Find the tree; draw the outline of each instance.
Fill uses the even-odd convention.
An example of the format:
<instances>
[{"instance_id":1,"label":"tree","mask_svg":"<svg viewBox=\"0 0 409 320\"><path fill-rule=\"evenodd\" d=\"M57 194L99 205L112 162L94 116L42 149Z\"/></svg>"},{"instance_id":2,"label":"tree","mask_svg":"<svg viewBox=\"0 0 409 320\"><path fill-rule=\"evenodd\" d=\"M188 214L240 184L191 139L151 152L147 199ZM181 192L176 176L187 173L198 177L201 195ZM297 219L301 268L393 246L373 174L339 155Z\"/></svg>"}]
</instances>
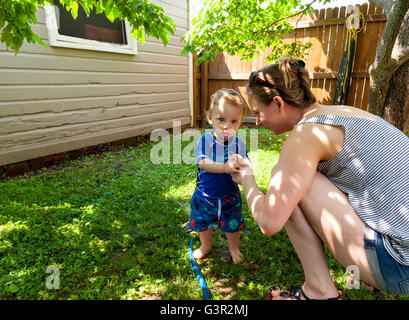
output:
<instances>
[{"instance_id":1,"label":"tree","mask_svg":"<svg viewBox=\"0 0 409 320\"><path fill-rule=\"evenodd\" d=\"M384 10L387 18L387 22L379 45L377 49L375 60L369 69L370 75L369 111L383 117L389 122L406 133L409 132L409 0L370 0L371 3L378 5Z\"/></svg>"},{"instance_id":2,"label":"tree","mask_svg":"<svg viewBox=\"0 0 409 320\"><path fill-rule=\"evenodd\" d=\"M187 43L182 53L195 53L201 56L196 60L198 64L204 61L214 60L217 54L224 51L231 55L238 55L245 59L252 59L255 55L269 48L273 51L267 58L269 62L283 55L293 55L302 59L306 46L299 43L283 44L283 37L293 31L293 27L286 20L301 14L307 14L312 11L312 4L318 1L326 4L329 0L313 0L308 4L302 4L300 0L206 0L203 8L197 17L192 20L193 28L181 39ZM409 0L368 0L372 3L381 6L384 10L387 17L387 21L381 41L378 47L374 64L370 68L370 80L371 84L368 111L383 117L397 127L405 132L409 132Z\"/></svg>"},{"instance_id":3,"label":"tree","mask_svg":"<svg viewBox=\"0 0 409 320\"><path fill-rule=\"evenodd\" d=\"M171 18L165 15L162 8L145 0L58 0L65 7L67 11L71 11L73 18L76 19L79 7L83 8L88 16L94 8L97 14L104 12L107 18L112 22L116 19L127 20L131 26L132 30L132 35L143 43L145 40L145 35L161 39L165 46L167 45L170 32L173 36L176 29L175 24ZM17 55L22 45L24 40L30 43L39 43L47 47L45 43L32 31L31 26L37 23L35 15L39 5L54 4L54 0L0 0L0 27L1 35L0 42L5 43L7 47L13 49Z\"/></svg>"},{"instance_id":4,"label":"tree","mask_svg":"<svg viewBox=\"0 0 409 320\"><path fill-rule=\"evenodd\" d=\"M311 5L317 1L326 3L331 0L313 0L308 4L304 4L299 0L279 0L275 1L263 0L206 0L203 7L198 16L192 20L192 29L181 38L187 44L181 53L192 53L201 54L197 61L198 65L204 61L214 60L217 54L224 51L231 55L239 55L244 59L252 59L255 54L259 54L267 48L271 49L271 54L266 57L269 62L283 55L291 55L301 57L310 44L304 45L300 43L284 44L282 39L284 35L290 34L295 28L286 20L304 13L310 13L313 9Z\"/></svg>"}]
</instances>

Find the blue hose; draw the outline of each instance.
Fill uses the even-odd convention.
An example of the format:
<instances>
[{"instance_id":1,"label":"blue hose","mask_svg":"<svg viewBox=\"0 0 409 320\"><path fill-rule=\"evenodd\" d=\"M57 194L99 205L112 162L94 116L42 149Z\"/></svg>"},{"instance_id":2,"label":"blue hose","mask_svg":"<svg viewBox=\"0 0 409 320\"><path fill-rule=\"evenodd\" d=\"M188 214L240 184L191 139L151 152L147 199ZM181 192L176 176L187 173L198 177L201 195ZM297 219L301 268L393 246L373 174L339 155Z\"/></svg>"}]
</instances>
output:
<instances>
[{"instance_id":1,"label":"blue hose","mask_svg":"<svg viewBox=\"0 0 409 320\"><path fill-rule=\"evenodd\" d=\"M211 300L210 296L205 279L201 273L199 268L193 256L193 248L192 248L195 238L196 237L192 236L189 243L189 247L188 251L190 260L194 271L199 282L199 284L202 290L204 298L204 300Z\"/></svg>"}]
</instances>

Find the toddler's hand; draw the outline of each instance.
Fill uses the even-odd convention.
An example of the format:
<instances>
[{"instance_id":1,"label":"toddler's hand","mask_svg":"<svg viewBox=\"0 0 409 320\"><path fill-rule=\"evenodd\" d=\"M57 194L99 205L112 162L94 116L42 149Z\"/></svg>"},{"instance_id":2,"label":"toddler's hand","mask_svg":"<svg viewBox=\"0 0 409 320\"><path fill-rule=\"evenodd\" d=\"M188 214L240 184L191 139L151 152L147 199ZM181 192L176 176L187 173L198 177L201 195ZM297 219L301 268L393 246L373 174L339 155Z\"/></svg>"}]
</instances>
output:
<instances>
[{"instance_id":1,"label":"toddler's hand","mask_svg":"<svg viewBox=\"0 0 409 320\"><path fill-rule=\"evenodd\" d=\"M225 173L233 174L241 172L240 171L241 163L243 159L240 155L236 154L230 155L228 161L224 164L225 166Z\"/></svg>"}]
</instances>

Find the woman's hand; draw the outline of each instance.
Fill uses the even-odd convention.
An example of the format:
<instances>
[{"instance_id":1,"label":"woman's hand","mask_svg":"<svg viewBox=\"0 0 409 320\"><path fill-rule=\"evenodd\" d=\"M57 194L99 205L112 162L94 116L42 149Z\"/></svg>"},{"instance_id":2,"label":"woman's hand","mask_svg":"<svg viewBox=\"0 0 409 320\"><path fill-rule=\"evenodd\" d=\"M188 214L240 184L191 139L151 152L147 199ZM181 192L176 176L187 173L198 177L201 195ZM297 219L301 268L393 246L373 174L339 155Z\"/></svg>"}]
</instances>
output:
<instances>
[{"instance_id":1,"label":"woman's hand","mask_svg":"<svg viewBox=\"0 0 409 320\"><path fill-rule=\"evenodd\" d=\"M254 175L253 170L253 168L249 159L243 159L241 156L239 160L238 158L238 165L240 170L236 173L232 173L231 175L234 182L240 184L242 184L243 180L246 176L252 176Z\"/></svg>"}]
</instances>

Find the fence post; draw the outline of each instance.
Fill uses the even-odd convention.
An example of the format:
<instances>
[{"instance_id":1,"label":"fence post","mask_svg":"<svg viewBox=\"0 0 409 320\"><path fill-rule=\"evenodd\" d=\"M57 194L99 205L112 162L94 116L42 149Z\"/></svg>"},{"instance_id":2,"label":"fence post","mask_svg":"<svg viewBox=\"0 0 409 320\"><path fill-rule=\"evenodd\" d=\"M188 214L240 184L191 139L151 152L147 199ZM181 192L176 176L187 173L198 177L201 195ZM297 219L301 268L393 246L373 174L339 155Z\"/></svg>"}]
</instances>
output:
<instances>
[{"instance_id":1,"label":"fence post","mask_svg":"<svg viewBox=\"0 0 409 320\"><path fill-rule=\"evenodd\" d=\"M209 64L206 62L202 62L200 66L201 68L201 90L200 107L201 123L201 127L204 127L206 124L206 117L205 112L208 106L208 97L209 91L208 86L209 82L208 78Z\"/></svg>"}]
</instances>

